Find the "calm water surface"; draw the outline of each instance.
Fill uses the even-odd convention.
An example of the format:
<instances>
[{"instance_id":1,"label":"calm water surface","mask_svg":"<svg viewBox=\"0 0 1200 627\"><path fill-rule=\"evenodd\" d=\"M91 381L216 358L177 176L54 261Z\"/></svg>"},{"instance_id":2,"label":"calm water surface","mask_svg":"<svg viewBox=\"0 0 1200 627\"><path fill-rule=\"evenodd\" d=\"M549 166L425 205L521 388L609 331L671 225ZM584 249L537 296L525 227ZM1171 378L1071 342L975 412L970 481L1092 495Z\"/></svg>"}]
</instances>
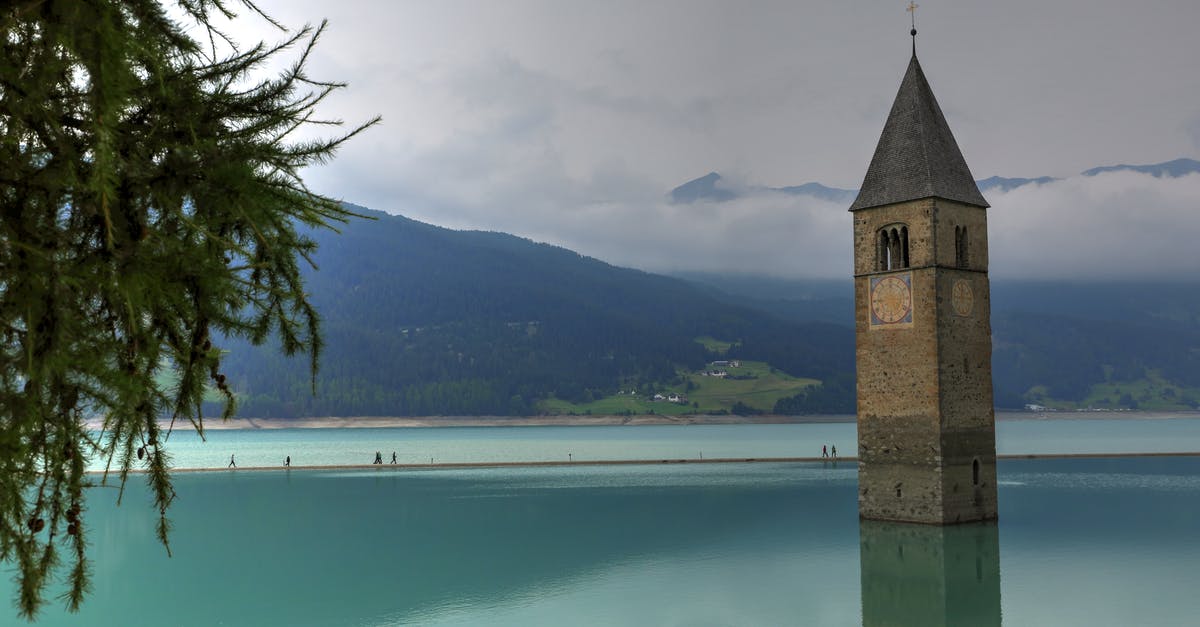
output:
<instances>
[{"instance_id":1,"label":"calm water surface","mask_svg":"<svg viewBox=\"0 0 1200 627\"><path fill-rule=\"evenodd\" d=\"M1010 460L999 463L1001 524L946 529L858 522L855 464L787 463L619 466L571 465L527 468L244 471L177 475L172 559L153 541L154 516L138 476L118 509L113 488L92 488L85 513L94 560L94 591L79 615L47 607L39 625L850 625L864 624L1075 625L1195 624L1200 600L1200 457L1143 458ZM288 453L297 465L370 463L376 449L405 463L448 462L815 456L826 442L852 453L856 436L853 422L831 424L211 431L207 443L182 430L170 441L177 468L224 466L233 452L242 466L277 466ZM999 421L998 448L1001 453L1200 451L1200 419L1100 419Z\"/></svg>"},{"instance_id":2,"label":"calm water surface","mask_svg":"<svg viewBox=\"0 0 1200 627\"><path fill-rule=\"evenodd\" d=\"M154 541L147 493L138 488L116 509L111 490L93 489L86 512L95 563L95 590L78 616L48 607L39 625L790 625L929 624L937 619L959 625L1191 625L1200 613L1200 457L1012 460L999 463L1000 525L942 528L858 523L855 464L773 463L709 465L573 466L422 470L258 471L178 474L172 559Z\"/></svg>"},{"instance_id":3,"label":"calm water surface","mask_svg":"<svg viewBox=\"0 0 1200 627\"><path fill-rule=\"evenodd\" d=\"M854 422L772 425L685 425L550 427L374 428L246 430L209 430L206 443L187 428L176 431L168 442L175 468L226 467L232 453L240 466L281 466L286 455L298 466L370 464L378 450L388 462L394 450L400 464L461 462L580 461L627 459L642 460L716 458L777 458L819 456L822 444L835 445L844 456L855 454L857 436ZM1002 454L1200 452L1200 418L1141 418L1137 419L1002 420L997 423L997 450ZM92 468L103 468L101 460L92 460Z\"/></svg>"}]
</instances>

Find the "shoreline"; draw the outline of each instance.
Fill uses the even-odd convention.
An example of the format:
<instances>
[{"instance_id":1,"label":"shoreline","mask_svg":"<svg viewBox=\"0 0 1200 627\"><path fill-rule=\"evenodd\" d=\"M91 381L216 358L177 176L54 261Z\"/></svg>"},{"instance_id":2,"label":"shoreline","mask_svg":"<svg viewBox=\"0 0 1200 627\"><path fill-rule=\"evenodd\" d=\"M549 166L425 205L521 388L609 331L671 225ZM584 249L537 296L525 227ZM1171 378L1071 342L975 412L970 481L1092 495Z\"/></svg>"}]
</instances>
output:
<instances>
[{"instance_id":1,"label":"shoreline","mask_svg":"<svg viewBox=\"0 0 1200 627\"><path fill-rule=\"evenodd\" d=\"M380 428L509 427L542 426L634 426L657 425L719 425L852 423L857 420L854 414L826 414L791 416L769 414L752 416L724 415L679 415L641 414L637 415L555 415L516 417L500 416L352 417L266 418L234 418L224 421L217 418L207 418L204 423L204 430ZM1140 419L1146 420L1200 418L1200 411L1061 411L1040 413L1019 411L995 413L997 421L1034 420L1089 420ZM101 421L90 420L87 427L98 430L103 426ZM188 428L190 423L177 421L176 428ZM166 428L170 421L160 421L160 426Z\"/></svg>"},{"instance_id":2,"label":"shoreline","mask_svg":"<svg viewBox=\"0 0 1200 627\"><path fill-rule=\"evenodd\" d=\"M446 416L400 417L361 416L355 417L254 418L234 418L224 421L218 418L204 418L204 431L217 430L324 429L349 428L430 428L463 427L587 426L702 425L850 423L855 421L855 415L841 414L794 416L770 415L745 416L731 415L678 415L641 414L637 415L555 415L533 416ZM102 420L88 420L88 428L99 430L103 427ZM176 421L175 429L191 427L187 420ZM160 427L166 428L171 422L159 420Z\"/></svg>"},{"instance_id":3,"label":"shoreline","mask_svg":"<svg viewBox=\"0 0 1200 627\"><path fill-rule=\"evenodd\" d=\"M702 464L760 463L822 463L836 465L840 463L858 463L856 455L836 458L805 457L708 458L637 459L617 460L474 462L438 462L430 464L376 464L269 466L171 468L170 473L287 471L370 470L384 471L522 467L603 466ZM1200 451L1190 452L1107 453L997 454L997 460L1119 458L1152 457L1200 457ZM130 468L130 474L144 474L148 471ZM88 475L101 475L106 471L84 471ZM108 471L113 475L118 475L120 471Z\"/></svg>"}]
</instances>

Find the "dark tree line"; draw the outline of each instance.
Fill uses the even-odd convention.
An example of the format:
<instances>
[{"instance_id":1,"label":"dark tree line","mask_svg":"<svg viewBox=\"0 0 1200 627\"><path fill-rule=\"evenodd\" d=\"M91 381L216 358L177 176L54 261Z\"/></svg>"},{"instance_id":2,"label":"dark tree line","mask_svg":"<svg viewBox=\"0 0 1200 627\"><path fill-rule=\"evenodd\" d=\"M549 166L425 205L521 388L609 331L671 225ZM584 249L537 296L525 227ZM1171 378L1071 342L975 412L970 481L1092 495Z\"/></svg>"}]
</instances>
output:
<instances>
[{"instance_id":1,"label":"dark tree line","mask_svg":"<svg viewBox=\"0 0 1200 627\"><path fill-rule=\"evenodd\" d=\"M1145 378L1152 369L1168 381L1184 387L1200 387L1200 328L1182 325L1149 326L1144 324L1103 320L1087 320L1051 314L1006 314L997 317L993 323L995 342L993 361L997 405L1001 407L1020 407L1031 399L1027 393L1036 386L1046 387L1046 397L1077 402L1088 396L1094 384L1106 382L1132 382Z\"/></svg>"},{"instance_id":2,"label":"dark tree line","mask_svg":"<svg viewBox=\"0 0 1200 627\"><path fill-rule=\"evenodd\" d=\"M316 260L320 270L306 275L328 339L315 397L306 391L307 375L303 368L271 351L232 343L227 372L234 390L240 394L242 415L281 416L334 415L526 415L535 412L537 401L551 397L583 403L632 385L664 384L676 378L678 369L700 370L713 356L693 340L704 335L741 340L731 357L765 359L792 375L822 378L852 367L852 333L834 325L800 325L718 300L687 282L611 266L567 250L497 233L452 231L370 211L376 222L348 225L337 239L314 232L320 247Z\"/></svg>"},{"instance_id":3,"label":"dark tree line","mask_svg":"<svg viewBox=\"0 0 1200 627\"><path fill-rule=\"evenodd\" d=\"M856 412L856 400L855 381L852 375L841 373L824 380L820 385L809 387L799 394L777 401L772 413L784 415L825 414L852 414Z\"/></svg>"}]
</instances>

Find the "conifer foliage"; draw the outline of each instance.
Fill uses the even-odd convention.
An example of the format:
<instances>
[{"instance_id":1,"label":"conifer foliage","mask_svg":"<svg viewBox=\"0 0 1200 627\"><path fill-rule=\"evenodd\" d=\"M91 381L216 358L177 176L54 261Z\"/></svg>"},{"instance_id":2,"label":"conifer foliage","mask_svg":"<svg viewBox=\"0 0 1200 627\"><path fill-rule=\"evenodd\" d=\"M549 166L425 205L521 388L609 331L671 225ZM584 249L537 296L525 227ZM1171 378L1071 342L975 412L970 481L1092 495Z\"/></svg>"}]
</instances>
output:
<instances>
[{"instance_id":1,"label":"conifer foliage","mask_svg":"<svg viewBox=\"0 0 1200 627\"><path fill-rule=\"evenodd\" d=\"M107 479L84 474L87 458L103 459L122 487L130 470L143 470L159 511L158 538L167 546L169 523L165 514L174 496L169 475L168 428L158 426L161 418L188 422L203 434L200 407L206 389L222 393L226 417L235 405L221 370L220 337L244 337L257 343L277 334L286 353L307 352L314 374L321 346L317 315L304 292L299 268L316 247L303 227L329 227L353 217L339 203L308 190L300 177L301 168L326 161L340 144L378 120L320 137L320 125L339 123L314 117L316 105L342 84L311 80L304 63L324 26L289 33L246 0L178 0L169 7L156 0L23 0L0 9L0 479L0 561L17 572L19 613L33 618L53 581L62 575L67 607L77 609L89 585L87 486ZM235 9L273 29L282 43L241 48L219 30ZM294 62L282 72L266 74L263 66L281 54Z\"/></svg>"}]
</instances>

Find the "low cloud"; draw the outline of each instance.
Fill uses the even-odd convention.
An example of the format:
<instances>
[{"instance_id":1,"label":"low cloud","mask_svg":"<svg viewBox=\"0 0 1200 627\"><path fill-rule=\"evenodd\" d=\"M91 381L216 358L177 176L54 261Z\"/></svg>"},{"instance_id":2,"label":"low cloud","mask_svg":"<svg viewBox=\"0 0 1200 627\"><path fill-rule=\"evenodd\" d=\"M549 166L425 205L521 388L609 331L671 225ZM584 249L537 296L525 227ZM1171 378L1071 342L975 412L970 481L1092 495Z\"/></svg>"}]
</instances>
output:
<instances>
[{"instance_id":1,"label":"low cloud","mask_svg":"<svg viewBox=\"0 0 1200 627\"><path fill-rule=\"evenodd\" d=\"M1200 174L1177 178L1160 178L1133 172L1114 172L1091 177L1081 176L989 194L990 271L994 277L1037 279L1160 279L1200 268L1195 241L1200 229ZM639 208L620 204L597 207L587 226L577 232L563 231L560 243L618 264L658 271L687 270L760 273L787 277L832 278L849 276L851 269L851 219L846 206L811 198L764 191L731 202L673 205L661 202ZM618 223L631 226L619 229L604 227Z\"/></svg>"},{"instance_id":2,"label":"low cloud","mask_svg":"<svg viewBox=\"0 0 1200 627\"><path fill-rule=\"evenodd\" d=\"M1030 185L988 197L993 206L989 213L990 268L993 275L1008 278L1130 279L1179 277L1194 280L1190 273L1200 268L1195 242L1200 229L1200 173L1172 179L1125 171L1089 176L1077 176L1041 185Z\"/></svg>"},{"instance_id":3,"label":"low cloud","mask_svg":"<svg viewBox=\"0 0 1200 627\"><path fill-rule=\"evenodd\" d=\"M672 204L661 189L615 164L585 181L571 178L547 156L522 165L525 176L503 177L503 184L468 189L456 186L419 185L422 174L443 170L439 159L431 158L423 169L405 176L411 191L398 194L393 180L391 197L408 200L373 207L452 227L502 231L561 246L616 264L655 272L692 271L755 273L798 278L838 278L851 273L851 219L846 206L806 196L795 196L734 183L744 195L733 201ZM1194 239L1200 231L1200 173L1178 178L1161 178L1133 172L1113 172L1090 177L1080 175L1040 185L1028 185L1006 192L989 192L990 274L1000 278L1093 279L1164 278L1198 268Z\"/></svg>"},{"instance_id":4,"label":"low cloud","mask_svg":"<svg viewBox=\"0 0 1200 627\"><path fill-rule=\"evenodd\" d=\"M850 219L845 207L814 199L799 199L785 194L768 192L721 203L670 204L663 199L648 205L603 205L595 207L586 227L561 239L562 244L613 263L659 272L692 271L752 273L809 278L847 275L851 270Z\"/></svg>"},{"instance_id":5,"label":"low cloud","mask_svg":"<svg viewBox=\"0 0 1200 627\"><path fill-rule=\"evenodd\" d=\"M752 272L791 277L847 277L851 271L851 220L845 205L762 190L817 181L836 187L856 186L869 159L910 54L907 30L891 10L865 10L857 2L758 2L750 9L730 3L662 2L566 3L543 0L385 3L262 0L261 7L293 27L328 17L331 25L309 60L313 78L350 83L322 104L322 116L357 123L382 113L384 123L344 145L334 163L304 173L313 190L442 226L503 231L564 246L617 264L657 271L688 270ZM921 59L957 138L977 174L1057 175L1106 164L1159 162L1200 152L1200 82L1192 80L1200 2L1164 0L1154 10L1120 11L1118 0L1100 0L1083 16L1073 2L968 2L922 17ZM1196 176L1167 180L1131 173L1111 173L986 194L990 201L991 272L998 277L1095 278L1164 277L1195 268L1192 235L1200 231L1200 186ZM671 187L715 169L742 194L731 202L673 205L665 197ZM240 42L284 37L255 17L231 21L228 28ZM1132 44L1115 49L1109 42L1128 35ZM1005 37L1019 21L1025 37ZM1033 11L1037 23L1019 18Z\"/></svg>"}]
</instances>

